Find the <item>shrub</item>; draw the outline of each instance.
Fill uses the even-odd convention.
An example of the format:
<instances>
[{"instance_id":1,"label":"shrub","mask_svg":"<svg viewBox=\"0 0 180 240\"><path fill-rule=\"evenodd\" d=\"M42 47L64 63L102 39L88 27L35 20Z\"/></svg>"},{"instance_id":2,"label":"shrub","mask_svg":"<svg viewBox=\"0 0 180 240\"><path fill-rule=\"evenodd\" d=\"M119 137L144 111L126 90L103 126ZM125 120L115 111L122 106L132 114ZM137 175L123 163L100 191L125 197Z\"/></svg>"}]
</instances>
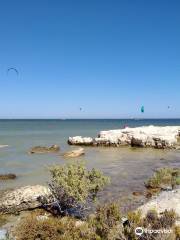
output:
<instances>
[{"instance_id":1,"label":"shrub","mask_svg":"<svg viewBox=\"0 0 180 240\"><path fill-rule=\"evenodd\" d=\"M0 227L4 225L5 223L6 225L7 220L7 216L5 215L0 214Z\"/></svg>"},{"instance_id":2,"label":"shrub","mask_svg":"<svg viewBox=\"0 0 180 240\"><path fill-rule=\"evenodd\" d=\"M157 170L154 174L145 184L146 187L149 188L160 188L164 185L169 185L167 186L173 187L180 184L180 169L178 168L164 168Z\"/></svg>"},{"instance_id":3,"label":"shrub","mask_svg":"<svg viewBox=\"0 0 180 240\"><path fill-rule=\"evenodd\" d=\"M164 211L159 217L158 214L155 210L151 210L149 211L148 211L145 217L142 217L141 212L132 212L128 213L128 219L130 223L130 226L125 227L124 232L125 235L127 239L135 240L139 239L135 232L136 227L140 227L145 228L152 230L167 229L173 229L173 227L175 223L176 216L174 212L175 211L169 210L171 211ZM149 234L144 232L140 239L143 240L162 240L160 239L167 240L176 240L173 238L174 234L173 232L169 234L159 233L153 233Z\"/></svg>"},{"instance_id":4,"label":"shrub","mask_svg":"<svg viewBox=\"0 0 180 240\"><path fill-rule=\"evenodd\" d=\"M174 230L176 238L176 240L179 240L180 238L180 226L175 226Z\"/></svg>"},{"instance_id":5,"label":"shrub","mask_svg":"<svg viewBox=\"0 0 180 240\"><path fill-rule=\"evenodd\" d=\"M55 166L50 169L52 180L49 185L59 209L60 214L69 215L76 215L81 217L84 210L89 202L95 200L97 193L109 182L109 178L103 175L100 171L93 169L90 171L87 170L83 163L78 163L74 164L70 164L63 166Z\"/></svg>"},{"instance_id":6,"label":"shrub","mask_svg":"<svg viewBox=\"0 0 180 240\"><path fill-rule=\"evenodd\" d=\"M31 213L28 217L20 222L16 229L15 236L17 240L61 240L100 240L100 239L89 227L87 223L83 223L82 225L77 226L75 220L69 217L65 218L54 218L50 217L47 219L38 220L37 215Z\"/></svg>"},{"instance_id":7,"label":"shrub","mask_svg":"<svg viewBox=\"0 0 180 240\"><path fill-rule=\"evenodd\" d=\"M25 219L21 220L17 227L15 232L15 236L17 240L82 240L139 240L137 239L146 240L179 240L180 232L180 228L175 225L175 213L172 211L166 211L159 216L155 210L150 210L144 218L142 216L140 211L134 212L129 212L127 217L128 219L128 224L124 226L121 221L122 219L119 204L115 203L109 203L97 208L96 214L91 215L86 221L78 221L70 216L61 218L57 217L39 218L38 212L32 213L27 217ZM135 234L135 227L140 227L150 229L171 229L174 231L170 234L158 233L153 233L149 234L144 232L140 237Z\"/></svg>"},{"instance_id":8,"label":"shrub","mask_svg":"<svg viewBox=\"0 0 180 240\"><path fill-rule=\"evenodd\" d=\"M98 208L97 207L96 215L93 217L89 219L90 224L94 229L97 235L101 237L101 239L107 240L124 239L122 231L123 231L121 221L120 207L119 206L117 203L110 203Z\"/></svg>"},{"instance_id":9,"label":"shrub","mask_svg":"<svg viewBox=\"0 0 180 240\"><path fill-rule=\"evenodd\" d=\"M141 212L139 211L135 212L129 212L127 216L127 217L129 221L129 226L125 226L124 230L124 234L126 237L126 239L136 240L137 238L136 234L135 233L135 228L138 227L142 227L143 225L143 220L141 214Z\"/></svg>"}]
</instances>

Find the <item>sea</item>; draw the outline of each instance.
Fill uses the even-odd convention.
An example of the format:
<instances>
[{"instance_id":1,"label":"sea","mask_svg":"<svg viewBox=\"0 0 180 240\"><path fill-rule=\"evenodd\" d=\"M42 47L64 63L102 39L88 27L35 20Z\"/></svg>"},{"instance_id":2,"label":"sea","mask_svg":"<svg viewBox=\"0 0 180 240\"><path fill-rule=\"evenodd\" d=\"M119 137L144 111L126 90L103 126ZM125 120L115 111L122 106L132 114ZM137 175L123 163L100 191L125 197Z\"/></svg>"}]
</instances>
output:
<instances>
[{"instance_id":1,"label":"sea","mask_svg":"<svg viewBox=\"0 0 180 240\"><path fill-rule=\"evenodd\" d=\"M144 183L153 173L156 169L164 167L180 167L180 151L176 150L163 150L123 147L119 148L107 147L85 147L85 155L75 159L64 159L63 153L77 147L67 145L68 136L85 136L96 137L101 130L119 129L125 126L133 127L153 125L158 126L180 126L180 119L98 119L74 120L56 119L36 120L32 119L20 120L6 120L4 119L0 121L0 145L9 145L0 149L0 174L13 173L17 175L16 180L0 181L0 190L11 189L27 185L42 184L46 184L50 181L49 168L53 165L59 164L61 165L77 161L82 161L86 164L88 169L94 168L98 169L111 178L111 183L100 193L100 197L105 201L122 197L127 198L131 198L133 191L145 191ZM48 146L54 144L59 145L61 149L59 153L39 154L28 154L28 151L34 146Z\"/></svg>"}]
</instances>

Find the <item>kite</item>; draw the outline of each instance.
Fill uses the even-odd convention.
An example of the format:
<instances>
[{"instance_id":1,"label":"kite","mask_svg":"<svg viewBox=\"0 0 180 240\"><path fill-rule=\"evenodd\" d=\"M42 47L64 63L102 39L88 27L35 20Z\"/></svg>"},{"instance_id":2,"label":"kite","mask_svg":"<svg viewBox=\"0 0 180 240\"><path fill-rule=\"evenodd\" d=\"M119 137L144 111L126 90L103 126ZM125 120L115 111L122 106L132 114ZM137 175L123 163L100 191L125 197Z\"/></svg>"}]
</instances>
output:
<instances>
[{"instance_id":1,"label":"kite","mask_svg":"<svg viewBox=\"0 0 180 240\"><path fill-rule=\"evenodd\" d=\"M13 68L8 68L7 71L7 75L10 71L14 71L17 75L18 77L19 73L17 69L12 67Z\"/></svg>"},{"instance_id":2,"label":"kite","mask_svg":"<svg viewBox=\"0 0 180 240\"><path fill-rule=\"evenodd\" d=\"M144 113L144 106L142 106L141 109L141 113Z\"/></svg>"}]
</instances>

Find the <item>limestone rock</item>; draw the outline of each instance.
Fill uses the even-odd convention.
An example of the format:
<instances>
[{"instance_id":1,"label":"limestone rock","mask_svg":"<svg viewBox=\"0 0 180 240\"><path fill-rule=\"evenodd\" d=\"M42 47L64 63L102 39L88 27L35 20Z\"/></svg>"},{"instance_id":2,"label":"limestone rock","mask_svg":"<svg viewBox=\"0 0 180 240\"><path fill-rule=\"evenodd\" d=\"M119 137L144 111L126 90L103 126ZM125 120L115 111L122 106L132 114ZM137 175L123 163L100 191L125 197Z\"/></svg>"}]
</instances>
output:
<instances>
[{"instance_id":1,"label":"limestone rock","mask_svg":"<svg viewBox=\"0 0 180 240\"><path fill-rule=\"evenodd\" d=\"M32 148L31 149L29 152L30 154L37 153L45 153L58 152L60 149L61 148L57 145L53 145L48 147L44 146L36 146Z\"/></svg>"},{"instance_id":2,"label":"limestone rock","mask_svg":"<svg viewBox=\"0 0 180 240\"><path fill-rule=\"evenodd\" d=\"M70 145L88 145L86 146L91 145L93 144L93 139L90 137L85 137L78 136L74 137L69 137L68 142Z\"/></svg>"},{"instance_id":3,"label":"limestone rock","mask_svg":"<svg viewBox=\"0 0 180 240\"><path fill-rule=\"evenodd\" d=\"M74 137L69 137L68 142L69 144L73 145L96 146L115 146L117 147L126 145L138 147L151 147L159 149L172 148L177 148L180 143L178 139L179 139L180 133L180 126L168 126L164 127L154 126L146 126L142 127L130 128L127 127L123 129L112 130L106 131L101 131L96 138L91 138L78 136Z\"/></svg>"},{"instance_id":4,"label":"limestone rock","mask_svg":"<svg viewBox=\"0 0 180 240\"><path fill-rule=\"evenodd\" d=\"M143 216L145 216L148 211L153 209L157 211L158 213L159 214L165 211L166 210L174 210L179 217L180 217L180 189L175 189L177 190L167 191L163 191L157 196L156 196L148 202L146 203L137 209L141 211Z\"/></svg>"},{"instance_id":5,"label":"limestone rock","mask_svg":"<svg viewBox=\"0 0 180 240\"><path fill-rule=\"evenodd\" d=\"M84 149L82 148L77 148L79 149L75 149L71 151L65 153L64 156L65 157L78 157L85 154Z\"/></svg>"},{"instance_id":6,"label":"limestone rock","mask_svg":"<svg viewBox=\"0 0 180 240\"><path fill-rule=\"evenodd\" d=\"M25 210L32 209L36 208L41 206L41 202L39 200L40 197L50 197L51 193L49 189L49 188L40 185L36 185L34 186L27 186L19 188L14 190L8 191L1 195L0 198L0 213L13 213Z\"/></svg>"}]
</instances>

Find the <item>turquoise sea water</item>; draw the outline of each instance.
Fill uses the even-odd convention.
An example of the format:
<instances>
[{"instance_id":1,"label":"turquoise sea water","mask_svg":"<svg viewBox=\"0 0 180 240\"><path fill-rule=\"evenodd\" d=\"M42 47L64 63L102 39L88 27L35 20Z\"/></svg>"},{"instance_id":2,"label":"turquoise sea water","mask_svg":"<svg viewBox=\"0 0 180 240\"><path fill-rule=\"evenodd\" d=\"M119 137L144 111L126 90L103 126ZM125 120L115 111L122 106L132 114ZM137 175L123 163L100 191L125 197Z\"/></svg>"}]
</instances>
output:
<instances>
[{"instance_id":1,"label":"turquoise sea water","mask_svg":"<svg viewBox=\"0 0 180 240\"><path fill-rule=\"evenodd\" d=\"M5 148L0 148L0 173L15 173L19 177L15 180L0 182L0 189L12 188L17 186L21 186L29 184L47 183L49 176L47 167L53 164L63 164L70 161L76 161L76 159L66 160L60 154L75 147L67 145L67 141L68 137L77 135L88 136L96 136L100 130L105 130L123 128L125 124L131 127L149 125L156 125L160 126L173 125L180 125L180 119L138 120L122 120L117 120L0 120L0 145L10 145ZM85 149L86 155L77 159L85 161L89 168L94 167L98 168L111 177L111 184L102 194L107 197L118 197L123 194L144 189L144 182L152 173L157 168L167 166L180 166L180 151L175 151L144 149L134 149L126 147L121 148L87 147ZM28 150L32 147L38 145L51 145L58 144L61 148L61 152L57 154L35 154L31 155L27 154Z\"/></svg>"}]
</instances>

